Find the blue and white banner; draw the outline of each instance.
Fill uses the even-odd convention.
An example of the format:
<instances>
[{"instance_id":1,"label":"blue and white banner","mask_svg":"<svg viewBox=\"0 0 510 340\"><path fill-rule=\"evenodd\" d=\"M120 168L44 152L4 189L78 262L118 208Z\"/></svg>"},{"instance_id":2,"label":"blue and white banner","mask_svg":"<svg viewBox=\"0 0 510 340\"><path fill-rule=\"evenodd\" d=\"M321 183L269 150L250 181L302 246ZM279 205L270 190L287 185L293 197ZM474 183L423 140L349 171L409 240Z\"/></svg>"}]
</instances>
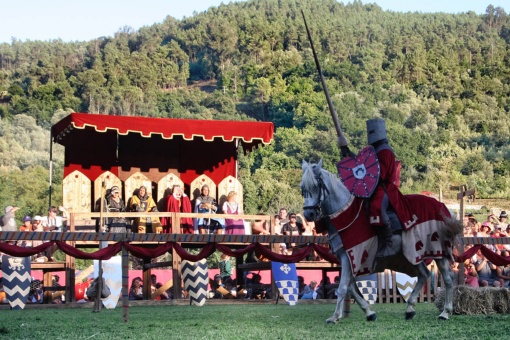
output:
<instances>
[{"instance_id":1,"label":"blue and white banner","mask_svg":"<svg viewBox=\"0 0 510 340\"><path fill-rule=\"evenodd\" d=\"M298 281L297 272L295 263L286 264L272 261L272 270L273 276L275 283L284 299L289 305L296 305L298 301L299 288Z\"/></svg>"}]
</instances>

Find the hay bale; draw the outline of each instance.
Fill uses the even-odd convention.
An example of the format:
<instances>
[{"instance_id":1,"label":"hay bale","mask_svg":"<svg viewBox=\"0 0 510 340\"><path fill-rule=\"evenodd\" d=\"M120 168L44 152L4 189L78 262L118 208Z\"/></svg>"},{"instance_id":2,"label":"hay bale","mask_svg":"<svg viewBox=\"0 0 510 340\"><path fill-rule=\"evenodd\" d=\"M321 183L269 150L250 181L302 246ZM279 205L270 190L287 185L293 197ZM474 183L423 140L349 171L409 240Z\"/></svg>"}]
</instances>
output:
<instances>
[{"instance_id":1,"label":"hay bale","mask_svg":"<svg viewBox=\"0 0 510 340\"><path fill-rule=\"evenodd\" d=\"M453 314L475 315L476 314L503 314L510 313L510 291L505 288L484 287L476 288L462 285L453 287ZM438 310L442 311L444 307L445 290L441 289L435 300L435 304Z\"/></svg>"}]
</instances>

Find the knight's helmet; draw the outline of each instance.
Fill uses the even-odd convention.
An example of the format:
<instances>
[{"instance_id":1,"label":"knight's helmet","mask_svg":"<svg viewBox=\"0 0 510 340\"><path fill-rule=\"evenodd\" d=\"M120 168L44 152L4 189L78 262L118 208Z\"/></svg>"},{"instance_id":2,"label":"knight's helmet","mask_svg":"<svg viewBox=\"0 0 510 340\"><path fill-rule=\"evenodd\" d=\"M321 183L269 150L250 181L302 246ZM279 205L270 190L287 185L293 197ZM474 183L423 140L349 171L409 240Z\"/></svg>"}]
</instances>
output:
<instances>
[{"instance_id":1,"label":"knight's helmet","mask_svg":"<svg viewBox=\"0 0 510 340\"><path fill-rule=\"evenodd\" d=\"M387 137L385 120L380 118L376 118L378 119L370 119L366 121L367 131L368 144L372 144L380 140L388 138Z\"/></svg>"}]
</instances>

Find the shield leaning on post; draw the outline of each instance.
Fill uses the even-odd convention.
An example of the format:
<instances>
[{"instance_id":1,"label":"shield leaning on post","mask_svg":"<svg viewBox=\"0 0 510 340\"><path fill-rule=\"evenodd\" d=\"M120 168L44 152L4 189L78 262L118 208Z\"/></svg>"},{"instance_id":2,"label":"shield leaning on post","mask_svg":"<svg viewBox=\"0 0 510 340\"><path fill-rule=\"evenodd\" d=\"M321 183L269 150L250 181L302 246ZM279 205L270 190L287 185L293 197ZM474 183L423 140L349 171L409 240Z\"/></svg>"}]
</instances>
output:
<instances>
[{"instance_id":1,"label":"shield leaning on post","mask_svg":"<svg viewBox=\"0 0 510 340\"><path fill-rule=\"evenodd\" d=\"M107 298L103 298L102 301L103 306L107 309L115 309L119 300L122 288L122 271L121 256L114 256L108 260L102 260L102 266L103 272L102 276L104 281L103 282L107 285L111 292L111 294ZM98 278L99 274L99 261L94 259L94 277Z\"/></svg>"},{"instance_id":2,"label":"shield leaning on post","mask_svg":"<svg viewBox=\"0 0 510 340\"><path fill-rule=\"evenodd\" d=\"M341 179L343 183L351 193L355 196L363 198L367 198L371 196L377 185L380 173L380 167L374 147L370 145L361 150L356 157L347 157L337 163L337 168Z\"/></svg>"},{"instance_id":3,"label":"shield leaning on post","mask_svg":"<svg viewBox=\"0 0 510 340\"><path fill-rule=\"evenodd\" d=\"M208 276L208 268L206 259L203 259L197 262L194 262L183 260L181 269L184 285L184 289L189 292L190 299L190 303L194 305L201 306L205 304L207 296L207 286L209 281Z\"/></svg>"},{"instance_id":4,"label":"shield leaning on post","mask_svg":"<svg viewBox=\"0 0 510 340\"><path fill-rule=\"evenodd\" d=\"M274 280L279 292L283 297L286 302L290 305L296 305L298 301L299 288L296 267L296 263L291 263L287 264L278 262L272 262L272 271Z\"/></svg>"},{"instance_id":5,"label":"shield leaning on post","mask_svg":"<svg viewBox=\"0 0 510 340\"><path fill-rule=\"evenodd\" d=\"M31 275L31 266L29 257L22 258L3 255L2 258L2 282L7 299L12 309L24 309L30 291Z\"/></svg>"}]
</instances>

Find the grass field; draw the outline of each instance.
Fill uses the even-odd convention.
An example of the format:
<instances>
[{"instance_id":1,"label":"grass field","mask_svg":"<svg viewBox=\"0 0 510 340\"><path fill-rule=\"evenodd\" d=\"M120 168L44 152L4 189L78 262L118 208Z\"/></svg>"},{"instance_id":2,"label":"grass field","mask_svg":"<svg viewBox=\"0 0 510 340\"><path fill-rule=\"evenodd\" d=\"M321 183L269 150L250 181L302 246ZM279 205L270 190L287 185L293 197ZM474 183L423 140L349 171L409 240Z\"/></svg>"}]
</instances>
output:
<instances>
[{"instance_id":1,"label":"grass field","mask_svg":"<svg viewBox=\"0 0 510 340\"><path fill-rule=\"evenodd\" d=\"M127 324L122 321L122 309L106 310L96 313L86 308L71 308L27 309L19 311L1 310L0 338L11 339L263 339L457 339L506 339L510 334L510 321L507 315L474 316L454 315L447 321L438 321L437 317L439 313L433 304L423 303L417 305L417 315L413 321L404 321L404 304L390 304L374 305L373 309L378 313L378 320L374 322L366 322L359 308L353 304L351 316L334 325L326 325L324 320L333 314L334 304L299 304L295 306L253 303L249 304L191 306L173 305L149 306L131 306Z\"/></svg>"}]
</instances>

